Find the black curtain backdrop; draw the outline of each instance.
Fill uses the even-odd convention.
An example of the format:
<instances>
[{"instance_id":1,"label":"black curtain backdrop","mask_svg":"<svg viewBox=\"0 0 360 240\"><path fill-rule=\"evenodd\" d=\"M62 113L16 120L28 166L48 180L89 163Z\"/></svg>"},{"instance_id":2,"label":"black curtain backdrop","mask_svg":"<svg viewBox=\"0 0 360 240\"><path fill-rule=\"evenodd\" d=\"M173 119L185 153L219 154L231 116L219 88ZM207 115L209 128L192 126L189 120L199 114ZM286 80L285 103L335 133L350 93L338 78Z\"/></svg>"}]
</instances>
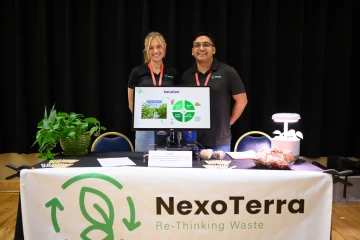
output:
<instances>
[{"instance_id":1,"label":"black curtain backdrop","mask_svg":"<svg viewBox=\"0 0 360 240\"><path fill-rule=\"evenodd\" d=\"M213 34L217 49L216 58L234 67L240 75L246 87L249 102L242 116L232 128L233 139L232 147L238 137L247 131L256 130L264 131L271 136L274 130L283 130L283 125L272 121L272 114L281 112L300 113L300 121L288 126L303 133L304 138L301 142L300 154L309 157L327 156L331 154L360 157L359 98L355 84L359 73L354 63L359 61L359 22L360 1L300 0L229 0L225 1L135 0L128 1L114 0L34 0L30 1L4 0L2 13L3 19L1 41L3 48L3 76L1 80L1 132L0 153L10 152L25 153L37 152L37 146L31 147L35 139L38 122L42 119L45 107L49 110L54 103L58 111L75 112L98 118L109 131L116 131L126 134L134 143L134 134L131 130L131 115L128 109L127 92L128 77L133 67L142 64L142 53L144 37L151 31L160 31L168 42L166 65L175 67L180 74L194 62L191 52L193 34L207 30Z\"/></svg>"}]
</instances>

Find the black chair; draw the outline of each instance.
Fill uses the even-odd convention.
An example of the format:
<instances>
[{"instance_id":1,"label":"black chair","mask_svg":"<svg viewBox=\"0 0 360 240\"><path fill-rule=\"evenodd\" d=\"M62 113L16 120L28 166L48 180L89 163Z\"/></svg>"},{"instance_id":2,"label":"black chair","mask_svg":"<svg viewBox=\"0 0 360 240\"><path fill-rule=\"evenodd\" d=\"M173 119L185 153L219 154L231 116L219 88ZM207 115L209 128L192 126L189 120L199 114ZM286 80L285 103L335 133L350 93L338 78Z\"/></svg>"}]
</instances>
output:
<instances>
[{"instance_id":1,"label":"black chair","mask_svg":"<svg viewBox=\"0 0 360 240\"><path fill-rule=\"evenodd\" d=\"M350 165L349 162L351 160L337 156L328 156L327 167L323 165L316 161L313 161L312 164L324 170L323 172L326 173L331 174L333 179L333 184L340 183L344 185L343 188L343 198L346 199L347 195L347 187L351 187L354 185L348 181L348 177L358 172L351 170L355 165L359 171L360 169L360 161L351 163L354 165ZM330 233L330 239L332 239L332 230Z\"/></svg>"},{"instance_id":2,"label":"black chair","mask_svg":"<svg viewBox=\"0 0 360 240\"><path fill-rule=\"evenodd\" d=\"M134 152L134 148L130 140L124 135L120 133L116 132L107 132L103 134L102 134L96 138L92 145L91 150L93 152L106 152L125 151L129 151Z\"/></svg>"},{"instance_id":3,"label":"black chair","mask_svg":"<svg viewBox=\"0 0 360 240\"><path fill-rule=\"evenodd\" d=\"M270 149L271 147L271 137L267 134L263 132L259 131L250 131L240 136L236 143L234 148L234 152L242 152L252 150L257 151L263 149Z\"/></svg>"},{"instance_id":4,"label":"black chair","mask_svg":"<svg viewBox=\"0 0 360 240\"><path fill-rule=\"evenodd\" d=\"M324 172L332 175L333 179L333 183L341 183L344 185L343 188L343 198L346 199L347 195L347 187L350 187L354 185L352 183L347 180L351 176L356 176L360 174L360 161L351 160L340 156L330 155L327 159L327 166L325 166L316 161L313 161L312 164L324 170Z\"/></svg>"},{"instance_id":5,"label":"black chair","mask_svg":"<svg viewBox=\"0 0 360 240\"><path fill-rule=\"evenodd\" d=\"M16 166L12 164L5 164L5 166L15 171L16 171L16 173L12 175L5 177L5 180L9 180L13 178L18 177L20 178L20 171L23 169L31 169L31 166L26 165Z\"/></svg>"}]
</instances>

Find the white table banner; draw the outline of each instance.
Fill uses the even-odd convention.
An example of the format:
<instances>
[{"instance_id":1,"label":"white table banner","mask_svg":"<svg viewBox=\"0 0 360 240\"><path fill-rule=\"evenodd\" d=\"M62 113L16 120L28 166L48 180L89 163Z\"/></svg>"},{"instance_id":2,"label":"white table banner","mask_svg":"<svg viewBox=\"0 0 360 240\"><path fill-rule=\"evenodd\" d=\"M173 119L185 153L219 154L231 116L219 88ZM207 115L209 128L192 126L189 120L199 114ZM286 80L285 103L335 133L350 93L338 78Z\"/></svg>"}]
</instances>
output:
<instances>
[{"instance_id":1,"label":"white table banner","mask_svg":"<svg viewBox=\"0 0 360 240\"><path fill-rule=\"evenodd\" d=\"M35 240L44 239L205 239L274 239L279 240L330 239L331 224L333 180L330 175L318 172L294 171L218 169L121 167L93 168L45 169L21 170L21 201L24 233L25 239Z\"/></svg>"}]
</instances>

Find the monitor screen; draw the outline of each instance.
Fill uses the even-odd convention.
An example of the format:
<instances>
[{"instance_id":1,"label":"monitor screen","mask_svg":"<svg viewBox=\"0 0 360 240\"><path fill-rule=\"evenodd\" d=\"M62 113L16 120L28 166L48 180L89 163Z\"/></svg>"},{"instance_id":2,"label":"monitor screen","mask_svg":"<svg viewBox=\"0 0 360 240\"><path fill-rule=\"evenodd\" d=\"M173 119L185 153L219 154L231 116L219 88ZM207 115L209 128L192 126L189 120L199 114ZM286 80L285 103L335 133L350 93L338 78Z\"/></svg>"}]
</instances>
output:
<instances>
[{"instance_id":1,"label":"monitor screen","mask_svg":"<svg viewBox=\"0 0 360 240\"><path fill-rule=\"evenodd\" d=\"M195 86L177 86L155 87L150 87L134 86L133 104L133 113L132 126L133 130L168 130L173 129L196 130L207 130L211 129L210 100L210 86L203 86L199 87Z\"/></svg>"}]
</instances>

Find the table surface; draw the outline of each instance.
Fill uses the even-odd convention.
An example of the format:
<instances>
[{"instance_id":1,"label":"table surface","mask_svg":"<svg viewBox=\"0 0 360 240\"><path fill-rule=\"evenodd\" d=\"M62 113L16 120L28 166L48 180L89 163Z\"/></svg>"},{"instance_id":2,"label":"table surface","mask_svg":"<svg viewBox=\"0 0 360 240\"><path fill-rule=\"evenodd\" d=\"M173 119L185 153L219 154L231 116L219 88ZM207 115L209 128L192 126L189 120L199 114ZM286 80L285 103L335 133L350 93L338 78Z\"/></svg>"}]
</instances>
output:
<instances>
[{"instance_id":1,"label":"table surface","mask_svg":"<svg viewBox=\"0 0 360 240\"><path fill-rule=\"evenodd\" d=\"M135 162L136 166L148 167L148 163L143 161L143 153L139 152L90 152L89 154L80 156L67 156L60 154L56 155L54 159L76 159L80 160L70 167L101 167L98 158L106 158L127 157ZM239 169L258 170L253 161L254 160L233 160L227 153L223 160L232 160L228 167L236 166L234 169ZM322 169L302 159L298 159L291 168L285 170L300 171L313 171L322 172ZM204 168L205 160L194 160L192 168ZM41 163L46 163L49 161L46 160L33 166L36 168L41 168Z\"/></svg>"}]
</instances>

